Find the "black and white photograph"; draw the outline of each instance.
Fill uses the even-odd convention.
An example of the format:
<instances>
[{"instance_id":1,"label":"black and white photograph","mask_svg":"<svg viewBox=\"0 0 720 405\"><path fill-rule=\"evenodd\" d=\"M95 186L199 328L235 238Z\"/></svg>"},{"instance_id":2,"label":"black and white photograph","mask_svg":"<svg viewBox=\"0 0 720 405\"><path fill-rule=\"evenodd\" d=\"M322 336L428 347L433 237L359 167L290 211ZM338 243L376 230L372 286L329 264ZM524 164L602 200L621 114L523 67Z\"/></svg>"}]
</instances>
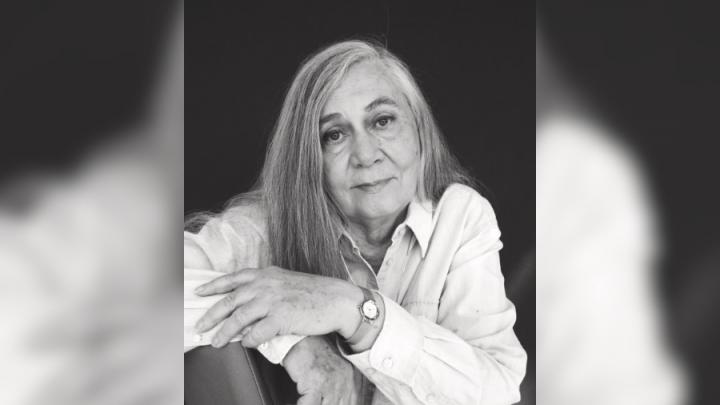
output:
<instances>
[{"instance_id":1,"label":"black and white photograph","mask_svg":"<svg viewBox=\"0 0 720 405\"><path fill-rule=\"evenodd\" d=\"M186 40L186 113L185 213L185 399L188 404L233 403L252 396L275 403L321 404L415 404L518 403L524 390L531 399L532 379L525 379L534 341L534 190L533 53L534 17L529 6L400 4L380 3L350 6L330 3L312 6L297 4L278 10L273 5L189 4Z\"/></svg>"},{"instance_id":2,"label":"black and white photograph","mask_svg":"<svg viewBox=\"0 0 720 405\"><path fill-rule=\"evenodd\" d=\"M541 0L535 2L375 0L352 2L126 0L122 2L40 0L0 5L0 405L57 405L715 405L719 397L720 214L718 119L720 38L714 6L692 1L637 2Z\"/></svg>"}]
</instances>

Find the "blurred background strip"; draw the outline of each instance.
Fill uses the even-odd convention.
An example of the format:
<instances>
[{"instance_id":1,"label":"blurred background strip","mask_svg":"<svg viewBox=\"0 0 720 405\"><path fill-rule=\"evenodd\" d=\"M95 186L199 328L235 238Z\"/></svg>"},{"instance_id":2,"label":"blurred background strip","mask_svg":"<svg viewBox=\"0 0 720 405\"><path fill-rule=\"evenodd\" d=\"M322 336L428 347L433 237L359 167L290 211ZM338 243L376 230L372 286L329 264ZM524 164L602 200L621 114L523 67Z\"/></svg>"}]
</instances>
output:
<instances>
[{"instance_id":1,"label":"blurred background strip","mask_svg":"<svg viewBox=\"0 0 720 405\"><path fill-rule=\"evenodd\" d=\"M177 404L182 402L182 371L180 239L182 228L182 180L184 109L183 4L175 1L130 1L116 2L71 1L63 2L24 2L4 3L0 12L0 264L0 359L0 404Z\"/></svg>"}]
</instances>

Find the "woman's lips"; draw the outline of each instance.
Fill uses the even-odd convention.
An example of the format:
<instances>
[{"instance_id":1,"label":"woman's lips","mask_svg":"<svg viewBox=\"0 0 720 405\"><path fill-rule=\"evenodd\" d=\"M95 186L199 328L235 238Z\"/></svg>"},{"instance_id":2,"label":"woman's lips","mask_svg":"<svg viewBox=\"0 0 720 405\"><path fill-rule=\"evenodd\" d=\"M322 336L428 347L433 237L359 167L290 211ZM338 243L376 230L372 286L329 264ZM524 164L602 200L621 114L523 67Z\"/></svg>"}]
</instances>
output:
<instances>
[{"instance_id":1,"label":"woman's lips","mask_svg":"<svg viewBox=\"0 0 720 405\"><path fill-rule=\"evenodd\" d=\"M389 178L372 182L364 183L354 186L353 188L359 189L367 193L371 193L371 194L380 192L393 178Z\"/></svg>"}]
</instances>

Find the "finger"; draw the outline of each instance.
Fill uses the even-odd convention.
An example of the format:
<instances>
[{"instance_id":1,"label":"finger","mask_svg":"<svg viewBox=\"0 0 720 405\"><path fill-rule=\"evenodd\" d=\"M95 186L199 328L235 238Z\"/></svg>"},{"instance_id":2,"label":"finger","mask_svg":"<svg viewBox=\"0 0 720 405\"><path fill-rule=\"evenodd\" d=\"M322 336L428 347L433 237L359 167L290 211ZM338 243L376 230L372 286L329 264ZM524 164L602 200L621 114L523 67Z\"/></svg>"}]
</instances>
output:
<instances>
[{"instance_id":1,"label":"finger","mask_svg":"<svg viewBox=\"0 0 720 405\"><path fill-rule=\"evenodd\" d=\"M246 268L216 278L208 282L197 287L194 291L198 296L205 296L226 293L232 291L240 285L254 280L257 275L257 269L251 268Z\"/></svg>"},{"instance_id":2,"label":"finger","mask_svg":"<svg viewBox=\"0 0 720 405\"><path fill-rule=\"evenodd\" d=\"M302 396L298 399L297 405L322 405L322 397L320 393L316 391L312 391L314 392L307 393Z\"/></svg>"},{"instance_id":3,"label":"finger","mask_svg":"<svg viewBox=\"0 0 720 405\"><path fill-rule=\"evenodd\" d=\"M249 331L244 336L242 342L243 346L255 348L261 344L268 341L279 334L280 330L280 323L274 318L268 317L262 319L250 327Z\"/></svg>"},{"instance_id":4,"label":"finger","mask_svg":"<svg viewBox=\"0 0 720 405\"><path fill-rule=\"evenodd\" d=\"M230 316L236 308L247 303L255 297L255 292L245 286L240 286L217 302L207 310L195 325L196 330L200 333L210 330L223 320Z\"/></svg>"},{"instance_id":5,"label":"finger","mask_svg":"<svg viewBox=\"0 0 720 405\"><path fill-rule=\"evenodd\" d=\"M232 315L225 320L222 326L215 335L212 341L212 345L217 348L222 347L241 332L248 326L267 315L268 311L268 306L259 300L253 300L246 304L238 307L233 311Z\"/></svg>"}]
</instances>

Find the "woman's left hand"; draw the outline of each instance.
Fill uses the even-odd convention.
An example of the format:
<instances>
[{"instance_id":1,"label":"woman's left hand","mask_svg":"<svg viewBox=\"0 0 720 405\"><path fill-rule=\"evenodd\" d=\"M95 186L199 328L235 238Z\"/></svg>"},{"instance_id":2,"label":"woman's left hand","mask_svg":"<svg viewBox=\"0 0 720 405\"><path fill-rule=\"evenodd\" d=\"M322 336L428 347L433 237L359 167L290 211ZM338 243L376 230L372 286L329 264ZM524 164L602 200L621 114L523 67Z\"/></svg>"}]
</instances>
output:
<instances>
[{"instance_id":1,"label":"woman's left hand","mask_svg":"<svg viewBox=\"0 0 720 405\"><path fill-rule=\"evenodd\" d=\"M197 323L196 328L201 333L211 329L224 320L225 321L212 340L212 346L221 347L240 334L244 346L256 347L276 336L292 334L308 336L321 335L337 332L347 338L352 334L360 321L360 315L356 307L362 300L362 291L351 283L338 279L291 271L273 266L261 269L243 269L217 278L199 287L195 291L198 296L206 296L229 293L209 309Z\"/></svg>"},{"instance_id":2,"label":"woman's left hand","mask_svg":"<svg viewBox=\"0 0 720 405\"><path fill-rule=\"evenodd\" d=\"M352 364L341 355L332 337L316 336L308 336L299 341L289 350L282 363L289 376L296 384L297 390L300 398L296 404L314 404L320 402L326 404L349 405L357 403L362 385L362 375Z\"/></svg>"}]
</instances>

